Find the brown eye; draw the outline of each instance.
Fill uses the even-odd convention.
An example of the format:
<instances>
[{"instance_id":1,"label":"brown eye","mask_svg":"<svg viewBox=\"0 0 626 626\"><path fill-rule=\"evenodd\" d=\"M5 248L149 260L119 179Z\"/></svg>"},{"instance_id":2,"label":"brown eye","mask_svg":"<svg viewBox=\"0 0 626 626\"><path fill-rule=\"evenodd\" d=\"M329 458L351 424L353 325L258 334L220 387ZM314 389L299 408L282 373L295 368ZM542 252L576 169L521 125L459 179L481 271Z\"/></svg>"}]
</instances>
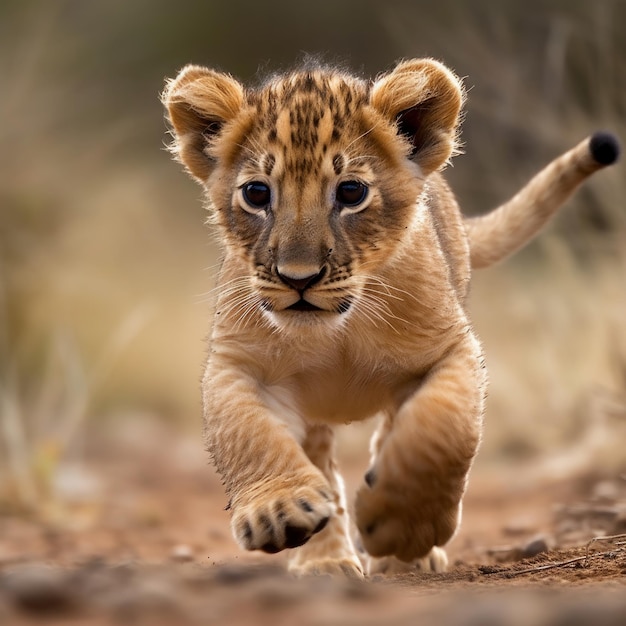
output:
<instances>
[{"instance_id":1,"label":"brown eye","mask_svg":"<svg viewBox=\"0 0 626 626\"><path fill-rule=\"evenodd\" d=\"M244 199L249 206L258 209L263 209L269 207L271 200L271 194L269 186L262 182L254 181L243 186L242 191Z\"/></svg>"},{"instance_id":2,"label":"brown eye","mask_svg":"<svg viewBox=\"0 0 626 626\"><path fill-rule=\"evenodd\" d=\"M367 186L357 181L346 181L339 184L336 193L336 200L338 204L344 207L355 207L361 204L367 196L368 190Z\"/></svg>"}]
</instances>

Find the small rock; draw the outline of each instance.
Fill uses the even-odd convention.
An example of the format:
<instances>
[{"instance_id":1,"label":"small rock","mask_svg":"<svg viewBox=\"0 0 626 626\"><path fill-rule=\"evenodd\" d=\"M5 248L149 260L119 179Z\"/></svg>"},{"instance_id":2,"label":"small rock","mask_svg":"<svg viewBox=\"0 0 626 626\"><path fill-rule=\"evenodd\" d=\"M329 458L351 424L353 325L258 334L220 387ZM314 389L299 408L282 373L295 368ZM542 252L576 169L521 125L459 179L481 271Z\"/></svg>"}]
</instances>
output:
<instances>
[{"instance_id":1,"label":"small rock","mask_svg":"<svg viewBox=\"0 0 626 626\"><path fill-rule=\"evenodd\" d=\"M180 544L175 546L171 552L170 557L173 561L178 562L191 562L194 558L193 552L190 546L185 544Z\"/></svg>"},{"instance_id":2,"label":"small rock","mask_svg":"<svg viewBox=\"0 0 626 626\"><path fill-rule=\"evenodd\" d=\"M264 580L268 578L291 579L284 568L270 563L266 563L262 565L238 565L230 563L219 566L214 573L214 578L217 583L227 585L247 583L247 582L260 579Z\"/></svg>"},{"instance_id":3,"label":"small rock","mask_svg":"<svg viewBox=\"0 0 626 626\"><path fill-rule=\"evenodd\" d=\"M618 514L614 520L613 525L609 534L616 535L626 534L626 510L621 510Z\"/></svg>"},{"instance_id":4,"label":"small rock","mask_svg":"<svg viewBox=\"0 0 626 626\"><path fill-rule=\"evenodd\" d=\"M78 596L75 589L69 583L63 572L41 564L31 564L12 568L4 574L3 585L10 602L17 608L26 612L40 614L64 614L77 608L78 602Z\"/></svg>"},{"instance_id":5,"label":"small rock","mask_svg":"<svg viewBox=\"0 0 626 626\"><path fill-rule=\"evenodd\" d=\"M543 537L537 537L524 545L521 550L521 554L523 558L531 558L545 552L549 551L550 547L548 541Z\"/></svg>"},{"instance_id":6,"label":"small rock","mask_svg":"<svg viewBox=\"0 0 626 626\"><path fill-rule=\"evenodd\" d=\"M145 624L158 623L175 624L188 623L185 617L185 606L177 594L172 581L155 579L147 579L130 586L117 588L102 598L100 598L101 606L114 617L115 622L130 624L141 623Z\"/></svg>"}]
</instances>

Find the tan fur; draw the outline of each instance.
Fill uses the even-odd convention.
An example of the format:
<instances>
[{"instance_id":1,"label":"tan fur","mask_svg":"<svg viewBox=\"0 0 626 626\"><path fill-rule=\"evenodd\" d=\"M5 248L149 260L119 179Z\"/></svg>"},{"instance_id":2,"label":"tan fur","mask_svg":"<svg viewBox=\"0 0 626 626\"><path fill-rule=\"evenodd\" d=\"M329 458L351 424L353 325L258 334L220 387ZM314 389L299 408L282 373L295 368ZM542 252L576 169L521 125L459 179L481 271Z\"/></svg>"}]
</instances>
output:
<instances>
[{"instance_id":1,"label":"tan fur","mask_svg":"<svg viewBox=\"0 0 626 626\"><path fill-rule=\"evenodd\" d=\"M381 415L383 422L374 442L371 468L356 497L355 518L363 546L371 556L370 571L395 571L399 561L437 570L446 566L444 546L458 526L467 476L480 440L486 377L480 348L465 311L471 264L481 267L504 256L532 235L569 190L596 167L583 144L550 166L510 203L488 217L464 222L455 200L439 172L455 152L464 91L458 78L440 63L428 59L403 62L372 84L335 70L312 66L272 79L254 91L246 89L229 76L191 65L169 83L163 97L176 136L172 151L205 188L212 219L220 229L224 250L209 357L203 383L207 445L229 495L233 533L243 548L276 551L297 546L290 567L298 573L339 573L361 577L362 567L351 540L342 483L333 460L332 426ZM339 190L346 183L366 186L366 194L354 207Z\"/></svg>"},{"instance_id":2,"label":"tan fur","mask_svg":"<svg viewBox=\"0 0 626 626\"><path fill-rule=\"evenodd\" d=\"M487 267L501 260L520 248L539 232L567 199L590 175L602 168L604 164L597 162L592 155L589 148L589 139L585 139L576 146L556 159L534 177L516 196L489 214L466 220L467 229L471 244L471 266L477 269ZM527 210L532 205L532 211Z\"/></svg>"}]
</instances>

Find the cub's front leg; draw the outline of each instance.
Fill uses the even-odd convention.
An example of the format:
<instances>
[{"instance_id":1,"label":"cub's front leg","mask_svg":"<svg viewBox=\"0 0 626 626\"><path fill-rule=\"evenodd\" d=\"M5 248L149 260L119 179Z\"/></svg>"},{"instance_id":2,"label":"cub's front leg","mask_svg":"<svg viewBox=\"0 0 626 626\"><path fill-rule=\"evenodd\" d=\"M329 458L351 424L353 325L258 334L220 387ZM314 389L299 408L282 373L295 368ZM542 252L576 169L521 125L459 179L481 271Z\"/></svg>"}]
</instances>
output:
<instances>
[{"instance_id":1,"label":"cub's front leg","mask_svg":"<svg viewBox=\"0 0 626 626\"><path fill-rule=\"evenodd\" d=\"M259 549L271 553L302 545L313 535L324 528L335 510L335 495L326 478L308 459L297 439L298 424L287 422L271 412L263 399L260 383L249 372L239 367L229 359L222 358L215 348L203 381L203 391L207 448L230 496L231 526L235 538L242 547L249 550Z\"/></svg>"},{"instance_id":2,"label":"cub's front leg","mask_svg":"<svg viewBox=\"0 0 626 626\"><path fill-rule=\"evenodd\" d=\"M479 443L486 378L478 342L470 333L431 370L420 386L400 407L395 414L389 415L378 436L376 457L357 496L356 505L356 521L365 548L373 557L394 556L407 563L427 556L435 546L442 546L452 538L460 520L461 500L465 490L467 475Z\"/></svg>"}]
</instances>

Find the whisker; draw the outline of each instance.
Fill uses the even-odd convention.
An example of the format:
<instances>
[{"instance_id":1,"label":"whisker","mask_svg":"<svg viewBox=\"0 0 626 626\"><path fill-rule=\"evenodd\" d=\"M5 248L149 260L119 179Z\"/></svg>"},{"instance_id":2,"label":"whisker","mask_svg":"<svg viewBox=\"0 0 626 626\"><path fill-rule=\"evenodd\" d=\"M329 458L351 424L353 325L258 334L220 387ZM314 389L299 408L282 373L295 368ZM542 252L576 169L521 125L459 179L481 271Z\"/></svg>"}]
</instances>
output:
<instances>
[{"instance_id":1,"label":"whisker","mask_svg":"<svg viewBox=\"0 0 626 626\"><path fill-rule=\"evenodd\" d=\"M383 291L378 290L374 286L365 284L362 286L362 290L371 293L378 294L383 300L382 296L398 301L402 302L405 300L401 297L390 293L387 290Z\"/></svg>"},{"instance_id":2,"label":"whisker","mask_svg":"<svg viewBox=\"0 0 626 626\"><path fill-rule=\"evenodd\" d=\"M238 332L239 330L247 325L252 316L253 311L257 311L257 307L255 302L250 302L242 310L238 320L235 323L233 328L235 332ZM257 323L258 323L258 318L256 319Z\"/></svg>"},{"instance_id":3,"label":"whisker","mask_svg":"<svg viewBox=\"0 0 626 626\"><path fill-rule=\"evenodd\" d=\"M221 302L219 307L222 312L228 313L234 309L241 306L247 302L257 297L254 293L248 291L233 295L225 299L225 301Z\"/></svg>"},{"instance_id":4,"label":"whisker","mask_svg":"<svg viewBox=\"0 0 626 626\"><path fill-rule=\"evenodd\" d=\"M365 301L369 305L369 309L370 314L374 316L378 319L384 322L390 326L394 325L389 321L388 317L395 317L387 310L378 303L371 298L367 297L366 296Z\"/></svg>"},{"instance_id":5,"label":"whisker","mask_svg":"<svg viewBox=\"0 0 626 626\"><path fill-rule=\"evenodd\" d=\"M230 298L221 304L220 309L225 312L230 311L240 306L253 299L257 298L256 294L250 293L243 293L236 296Z\"/></svg>"},{"instance_id":6,"label":"whisker","mask_svg":"<svg viewBox=\"0 0 626 626\"><path fill-rule=\"evenodd\" d=\"M237 332L248 323L256 311L257 313L262 302L261 298L255 294L250 294L250 296L242 301L239 306L238 317L233 326L233 330ZM258 315L255 322L258 323Z\"/></svg>"},{"instance_id":7,"label":"whisker","mask_svg":"<svg viewBox=\"0 0 626 626\"><path fill-rule=\"evenodd\" d=\"M357 308L355 312L359 315L366 320L376 328L378 328L378 324L376 322L375 316L370 315L369 311L360 307L358 308Z\"/></svg>"},{"instance_id":8,"label":"whisker","mask_svg":"<svg viewBox=\"0 0 626 626\"><path fill-rule=\"evenodd\" d=\"M385 317L405 324L410 324L405 318L400 317L394 313L392 311L387 302L379 297L368 293L365 297L377 307L382 315L383 313Z\"/></svg>"},{"instance_id":9,"label":"whisker","mask_svg":"<svg viewBox=\"0 0 626 626\"><path fill-rule=\"evenodd\" d=\"M393 291L402 294L418 302L420 301L415 295L407 291L394 286L385 281L381 278L377 276L367 274L363 276L365 280L372 283L376 283L383 287L390 297L399 298L397 299L403 300L403 298L394 295L389 292Z\"/></svg>"},{"instance_id":10,"label":"whisker","mask_svg":"<svg viewBox=\"0 0 626 626\"><path fill-rule=\"evenodd\" d=\"M347 157L346 161L346 165L350 165L359 161L366 160L375 160L377 159L376 155L359 155L357 156L351 157Z\"/></svg>"},{"instance_id":11,"label":"whisker","mask_svg":"<svg viewBox=\"0 0 626 626\"><path fill-rule=\"evenodd\" d=\"M363 298L355 308L355 312L364 318L376 328L378 328L377 320L387 325L396 332L398 332L392 323L378 310L376 305L368 302L367 298Z\"/></svg>"},{"instance_id":12,"label":"whisker","mask_svg":"<svg viewBox=\"0 0 626 626\"><path fill-rule=\"evenodd\" d=\"M250 285L250 280L247 276L245 277L238 277L217 285L207 292L208 294L212 294L215 292L219 292L218 295L222 293L223 289L225 294L228 290L237 286L246 287Z\"/></svg>"},{"instance_id":13,"label":"whisker","mask_svg":"<svg viewBox=\"0 0 626 626\"><path fill-rule=\"evenodd\" d=\"M347 145L343 152L345 152L351 148L353 144L369 134L374 131L377 125L374 125L369 129L365 131L351 142Z\"/></svg>"},{"instance_id":14,"label":"whisker","mask_svg":"<svg viewBox=\"0 0 626 626\"><path fill-rule=\"evenodd\" d=\"M260 163L260 156L257 151L256 151L245 145L241 143L237 143L236 145L240 148L246 151L252 155L254 159L254 163L258 166ZM256 146L252 146L258 149L261 147L257 145ZM253 145L254 141L250 140Z\"/></svg>"}]
</instances>

